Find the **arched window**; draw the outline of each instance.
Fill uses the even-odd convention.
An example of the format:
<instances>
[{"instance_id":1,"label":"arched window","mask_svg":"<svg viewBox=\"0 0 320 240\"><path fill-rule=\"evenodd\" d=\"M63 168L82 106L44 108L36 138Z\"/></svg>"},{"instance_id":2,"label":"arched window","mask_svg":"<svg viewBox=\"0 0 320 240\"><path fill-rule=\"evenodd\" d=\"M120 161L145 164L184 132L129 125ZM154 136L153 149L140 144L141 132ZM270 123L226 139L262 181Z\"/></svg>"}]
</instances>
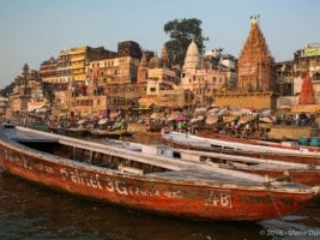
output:
<instances>
[{"instance_id":1,"label":"arched window","mask_svg":"<svg viewBox=\"0 0 320 240\"><path fill-rule=\"evenodd\" d=\"M320 73L319 72L315 72L312 77L312 80L320 80Z\"/></svg>"}]
</instances>

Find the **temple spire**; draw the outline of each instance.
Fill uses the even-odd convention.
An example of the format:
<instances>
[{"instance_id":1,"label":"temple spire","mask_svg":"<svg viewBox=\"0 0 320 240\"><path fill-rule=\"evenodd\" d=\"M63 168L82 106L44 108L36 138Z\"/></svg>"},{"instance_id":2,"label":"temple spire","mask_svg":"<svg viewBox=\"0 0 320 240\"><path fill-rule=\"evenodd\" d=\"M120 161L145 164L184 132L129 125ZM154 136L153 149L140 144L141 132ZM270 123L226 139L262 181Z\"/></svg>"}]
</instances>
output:
<instances>
[{"instance_id":1,"label":"temple spire","mask_svg":"<svg viewBox=\"0 0 320 240\"><path fill-rule=\"evenodd\" d=\"M303 105L304 104L315 104L315 99L313 85L310 76L309 72L307 72L304 80L303 80L300 97L299 100L299 104Z\"/></svg>"},{"instance_id":2,"label":"temple spire","mask_svg":"<svg viewBox=\"0 0 320 240\"><path fill-rule=\"evenodd\" d=\"M250 16L251 21L251 25L254 25L259 23L260 15L253 15L255 16Z\"/></svg>"},{"instance_id":3,"label":"temple spire","mask_svg":"<svg viewBox=\"0 0 320 240\"><path fill-rule=\"evenodd\" d=\"M237 87L239 90L251 92L256 91L260 92L271 91L277 91L277 84L275 81L276 78L274 68L275 63L273 58L270 53L264 36L262 32L258 23L260 18L258 14L250 17L251 21L251 25L250 29L249 34L241 52L239 57L238 64L238 78Z\"/></svg>"}]
</instances>

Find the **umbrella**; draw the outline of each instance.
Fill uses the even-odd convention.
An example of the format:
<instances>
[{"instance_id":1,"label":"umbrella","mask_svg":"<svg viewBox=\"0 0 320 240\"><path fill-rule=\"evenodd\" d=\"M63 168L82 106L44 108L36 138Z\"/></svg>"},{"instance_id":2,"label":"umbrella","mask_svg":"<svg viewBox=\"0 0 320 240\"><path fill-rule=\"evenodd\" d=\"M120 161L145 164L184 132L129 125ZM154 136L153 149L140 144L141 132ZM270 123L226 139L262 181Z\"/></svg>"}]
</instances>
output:
<instances>
[{"instance_id":1,"label":"umbrella","mask_svg":"<svg viewBox=\"0 0 320 240\"><path fill-rule=\"evenodd\" d=\"M260 117L259 120L259 122L270 123L274 122L272 121L274 120L270 117Z\"/></svg>"},{"instance_id":2,"label":"umbrella","mask_svg":"<svg viewBox=\"0 0 320 240\"><path fill-rule=\"evenodd\" d=\"M190 123L194 123L199 121L204 120L205 117L202 115L198 115L200 116L195 117L190 120Z\"/></svg>"},{"instance_id":3,"label":"umbrella","mask_svg":"<svg viewBox=\"0 0 320 240\"><path fill-rule=\"evenodd\" d=\"M236 116L223 116L223 121L224 123L228 123L234 121L236 118Z\"/></svg>"},{"instance_id":4,"label":"umbrella","mask_svg":"<svg viewBox=\"0 0 320 240\"><path fill-rule=\"evenodd\" d=\"M217 114L220 110L221 109L216 107L214 108L213 108L207 111L207 115L213 115Z\"/></svg>"},{"instance_id":5,"label":"umbrella","mask_svg":"<svg viewBox=\"0 0 320 240\"><path fill-rule=\"evenodd\" d=\"M150 118L153 119L161 119L163 117L161 113L154 113L152 114L151 114Z\"/></svg>"},{"instance_id":6,"label":"umbrella","mask_svg":"<svg viewBox=\"0 0 320 240\"><path fill-rule=\"evenodd\" d=\"M167 121L173 121L177 119L178 117L178 115L172 115L168 117Z\"/></svg>"},{"instance_id":7,"label":"umbrella","mask_svg":"<svg viewBox=\"0 0 320 240\"><path fill-rule=\"evenodd\" d=\"M112 114L111 112L109 116L112 121L113 121L117 118L119 117L120 113L121 112L113 112Z\"/></svg>"},{"instance_id":8,"label":"umbrella","mask_svg":"<svg viewBox=\"0 0 320 240\"><path fill-rule=\"evenodd\" d=\"M253 112L251 109L247 108L242 108L240 111L244 114L252 114Z\"/></svg>"},{"instance_id":9,"label":"umbrella","mask_svg":"<svg viewBox=\"0 0 320 240\"><path fill-rule=\"evenodd\" d=\"M211 116L207 116L205 123L209 125L210 125L214 124L218 122L218 116L216 115L209 115Z\"/></svg>"},{"instance_id":10,"label":"umbrella","mask_svg":"<svg viewBox=\"0 0 320 240\"><path fill-rule=\"evenodd\" d=\"M219 109L219 111L217 113L217 115L221 116L225 114L228 110L228 108L223 108Z\"/></svg>"},{"instance_id":11,"label":"umbrella","mask_svg":"<svg viewBox=\"0 0 320 240\"><path fill-rule=\"evenodd\" d=\"M103 125L107 123L108 122L108 118L103 118L98 121L98 125Z\"/></svg>"},{"instance_id":12,"label":"umbrella","mask_svg":"<svg viewBox=\"0 0 320 240\"><path fill-rule=\"evenodd\" d=\"M196 108L194 112L194 114L195 116L203 114L205 114L207 110L207 109L203 107L201 108Z\"/></svg>"},{"instance_id":13,"label":"umbrella","mask_svg":"<svg viewBox=\"0 0 320 240\"><path fill-rule=\"evenodd\" d=\"M61 115L60 113L58 117L61 118L67 118L67 113L61 113Z\"/></svg>"},{"instance_id":14,"label":"umbrella","mask_svg":"<svg viewBox=\"0 0 320 240\"><path fill-rule=\"evenodd\" d=\"M83 119L80 120L76 123L79 125L81 125L87 122L87 120Z\"/></svg>"},{"instance_id":15,"label":"umbrella","mask_svg":"<svg viewBox=\"0 0 320 240\"><path fill-rule=\"evenodd\" d=\"M188 117L185 115L181 115L179 116L174 120L179 121L184 121L188 120Z\"/></svg>"},{"instance_id":16,"label":"umbrella","mask_svg":"<svg viewBox=\"0 0 320 240\"><path fill-rule=\"evenodd\" d=\"M239 122L241 124L246 124L246 123L251 121L255 118L254 117L253 115L246 115L242 117L241 118Z\"/></svg>"}]
</instances>

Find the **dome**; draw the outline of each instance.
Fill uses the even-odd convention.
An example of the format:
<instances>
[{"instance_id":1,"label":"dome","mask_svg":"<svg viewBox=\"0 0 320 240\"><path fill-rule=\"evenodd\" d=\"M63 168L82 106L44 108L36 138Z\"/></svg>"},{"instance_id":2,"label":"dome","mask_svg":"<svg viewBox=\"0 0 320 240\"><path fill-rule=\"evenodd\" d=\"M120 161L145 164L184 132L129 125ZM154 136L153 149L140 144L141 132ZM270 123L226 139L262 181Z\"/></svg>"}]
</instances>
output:
<instances>
[{"instance_id":1,"label":"dome","mask_svg":"<svg viewBox=\"0 0 320 240\"><path fill-rule=\"evenodd\" d=\"M194 72L195 69L199 69L200 67L200 56L198 47L194 40L194 38L189 45L187 50L185 59L184 63L184 67L183 67L186 72Z\"/></svg>"},{"instance_id":2,"label":"dome","mask_svg":"<svg viewBox=\"0 0 320 240\"><path fill-rule=\"evenodd\" d=\"M162 66L162 61L159 57L155 56L151 58L149 63L149 67L152 68L161 68Z\"/></svg>"},{"instance_id":3,"label":"dome","mask_svg":"<svg viewBox=\"0 0 320 240\"><path fill-rule=\"evenodd\" d=\"M199 50L197 45L194 40L194 38L190 44L189 44L186 55L189 56L198 56L199 54Z\"/></svg>"}]
</instances>

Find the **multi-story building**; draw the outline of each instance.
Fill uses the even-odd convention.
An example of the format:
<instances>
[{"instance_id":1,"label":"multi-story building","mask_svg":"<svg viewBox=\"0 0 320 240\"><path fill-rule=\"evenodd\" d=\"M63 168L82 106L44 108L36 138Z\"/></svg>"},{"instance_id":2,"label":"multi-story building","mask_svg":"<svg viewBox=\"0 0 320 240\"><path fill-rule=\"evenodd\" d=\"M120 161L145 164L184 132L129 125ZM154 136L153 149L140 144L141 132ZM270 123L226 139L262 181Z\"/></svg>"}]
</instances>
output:
<instances>
[{"instance_id":1,"label":"multi-story building","mask_svg":"<svg viewBox=\"0 0 320 240\"><path fill-rule=\"evenodd\" d=\"M81 46L79 47L78 47L71 49L71 71L72 81L77 82L84 82L86 79L86 72L85 72L87 60L88 58L88 53L90 48L87 46Z\"/></svg>"},{"instance_id":2,"label":"multi-story building","mask_svg":"<svg viewBox=\"0 0 320 240\"><path fill-rule=\"evenodd\" d=\"M4 97L0 97L0 119L3 119L1 120L5 119L7 107L8 107L8 98Z\"/></svg>"},{"instance_id":3,"label":"multi-story building","mask_svg":"<svg viewBox=\"0 0 320 240\"><path fill-rule=\"evenodd\" d=\"M298 95L301 91L303 81L306 76L307 71L310 73L313 86L315 93L316 102L320 104L320 43L316 43L314 44L309 44L303 49L296 51L294 55L293 64L293 75L294 79L293 80L294 84L293 95Z\"/></svg>"},{"instance_id":4,"label":"multi-story building","mask_svg":"<svg viewBox=\"0 0 320 240\"><path fill-rule=\"evenodd\" d=\"M59 56L57 60L57 79L56 83L65 83L67 84L71 82L71 50L68 48L65 49L60 51Z\"/></svg>"},{"instance_id":5,"label":"multi-story building","mask_svg":"<svg viewBox=\"0 0 320 240\"><path fill-rule=\"evenodd\" d=\"M43 82L52 83L56 83L57 81L57 70L58 62L55 58L51 57L51 58L41 63L39 73L41 78Z\"/></svg>"},{"instance_id":6,"label":"multi-story building","mask_svg":"<svg viewBox=\"0 0 320 240\"><path fill-rule=\"evenodd\" d=\"M294 94L293 91L293 62L289 60L287 61L277 62L276 64L276 68L277 82L279 83L279 87L280 95L283 96L291 96Z\"/></svg>"},{"instance_id":7,"label":"multi-story building","mask_svg":"<svg viewBox=\"0 0 320 240\"><path fill-rule=\"evenodd\" d=\"M99 51L104 54L96 55L93 48L87 48L86 59L88 60L85 69L85 75L80 77L80 74L77 76L73 74L73 82L71 86L71 92L69 99L68 108L73 109L73 111L83 114L96 112L98 115L102 115L106 109L125 108L125 97L124 92L127 92L127 90L119 92L119 87L127 86L129 90L137 81L137 76L141 52L140 46L136 43L132 41L118 43L118 52L106 51ZM72 69L75 70L78 65L80 70L80 63L84 58L84 48L78 49L73 59ZM84 81L80 81L83 77Z\"/></svg>"},{"instance_id":8,"label":"multi-story building","mask_svg":"<svg viewBox=\"0 0 320 240\"><path fill-rule=\"evenodd\" d=\"M129 40L128 42L118 43L118 52L111 52L111 51L102 58L96 59L91 59L87 67L87 79L90 79L90 81L94 81L98 86L102 86L108 84L122 84L135 83L137 80L137 74L141 55L141 51L138 44Z\"/></svg>"},{"instance_id":9,"label":"multi-story building","mask_svg":"<svg viewBox=\"0 0 320 240\"><path fill-rule=\"evenodd\" d=\"M13 91L9 98L10 104L10 108L8 109L6 114L9 119L12 116L19 118L22 114L26 114L28 111L28 109L31 110L31 106L30 103L33 103L33 107L36 106L39 108L43 106L43 101L41 87L39 87L41 82L38 71L30 70L28 64L25 64L22 71L22 74L16 77L14 83Z\"/></svg>"},{"instance_id":10,"label":"multi-story building","mask_svg":"<svg viewBox=\"0 0 320 240\"><path fill-rule=\"evenodd\" d=\"M310 76L312 87L314 94L315 103L318 104L320 103L320 43L315 43L306 45L305 48L298 50L294 53L293 60L282 62L277 63L277 79L280 85L280 91L281 95L278 100L278 107L280 108L294 106L299 105L300 98L303 93L302 92L304 80L309 76Z\"/></svg>"},{"instance_id":11,"label":"multi-story building","mask_svg":"<svg viewBox=\"0 0 320 240\"><path fill-rule=\"evenodd\" d=\"M277 100L277 107L278 109L283 108L288 108L292 105L298 104L298 100L296 96L294 96L293 89L294 91L293 72L293 61L289 60L288 61L284 61L276 63L276 69L277 81L279 85L279 89L280 95Z\"/></svg>"},{"instance_id":12,"label":"multi-story building","mask_svg":"<svg viewBox=\"0 0 320 240\"><path fill-rule=\"evenodd\" d=\"M140 63L138 76L138 80L139 84L145 84L145 94L139 99L139 104L146 107L152 106L161 107L165 107L180 106L184 104L180 99L182 99L181 94L177 86L179 81L176 71L169 68L166 45L164 45L162 50L161 57L153 54L150 60L148 61L147 55L148 54L144 53ZM179 96L179 100L177 99L177 95Z\"/></svg>"}]
</instances>

